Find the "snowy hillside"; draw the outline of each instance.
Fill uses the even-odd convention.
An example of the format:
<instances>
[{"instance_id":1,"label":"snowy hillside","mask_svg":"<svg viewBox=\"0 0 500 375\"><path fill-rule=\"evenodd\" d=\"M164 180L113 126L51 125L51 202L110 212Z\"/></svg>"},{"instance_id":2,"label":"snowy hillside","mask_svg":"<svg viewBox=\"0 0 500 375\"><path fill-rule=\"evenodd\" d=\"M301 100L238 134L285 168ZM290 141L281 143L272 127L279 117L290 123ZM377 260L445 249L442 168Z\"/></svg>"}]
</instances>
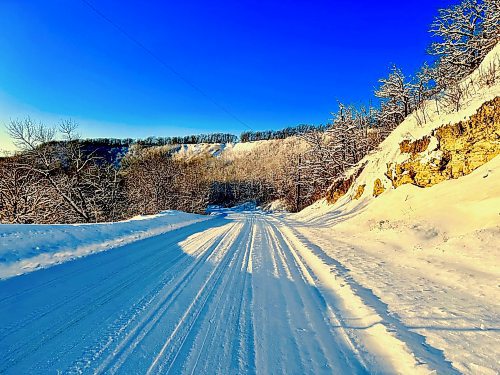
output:
<instances>
[{"instance_id":1,"label":"snowy hillside","mask_svg":"<svg viewBox=\"0 0 500 375\"><path fill-rule=\"evenodd\" d=\"M287 148L290 142L297 142L297 136L293 136L284 139L270 140L263 140L247 142L225 143L211 143L189 144L184 144L173 147L173 157L188 160L192 160L197 158L212 157L222 157L228 160L233 160L236 158L243 158L247 153L258 151L259 149L280 148Z\"/></svg>"},{"instance_id":2,"label":"snowy hillside","mask_svg":"<svg viewBox=\"0 0 500 375\"><path fill-rule=\"evenodd\" d=\"M418 119L422 117L421 109L416 111L408 116L381 144L377 149L362 160L346 175L359 174L356 181L344 195L339 199L338 206L354 201L351 205L356 207L359 198L352 199L356 194L358 187L364 185L366 189L366 193L360 196L359 204L363 205L374 199L374 188L378 179L383 189L390 189L395 182L389 178L395 165L401 165L411 157L411 153L403 149L404 144L411 145L419 141L428 139L428 145L422 150L416 150L419 155L419 164L429 164L438 163L442 153L438 146L438 140L433 131L448 124L456 124L471 117L487 102L491 101L500 96L500 43L488 54L478 69L462 82L462 86L467 86L468 95L463 100L459 111L455 111L453 107L444 98L434 101L430 101L425 104L426 123ZM498 146L498 124L493 124L489 118L484 129L491 131L490 141L493 145L492 155L500 153ZM492 65L496 67L496 79L493 85L486 85L482 82L481 73L491 68ZM478 133L476 142L481 143L482 139ZM494 106L493 110L498 117L498 107Z\"/></svg>"},{"instance_id":3,"label":"snowy hillside","mask_svg":"<svg viewBox=\"0 0 500 375\"><path fill-rule=\"evenodd\" d=\"M423 124L412 114L371 154L361 161L349 174L355 176L347 184L336 184L329 193L330 203L323 200L292 216L297 231L306 238L314 238L314 244L323 249L325 255L338 261L346 268L354 281L358 282L377 299L384 302L397 325L401 324L425 337L426 343L444 351L444 355L460 372L494 374L500 371L494 348L499 348L498 322L500 294L497 283L500 277L500 155L499 135L500 131L498 99L500 95L500 80L490 87L483 86L473 90L457 113L442 102L430 103L430 120ZM438 160L443 154L435 130L445 125L452 126L460 121L468 138L466 143L461 143L461 134L455 134L454 145L467 145L465 149L457 149L445 166ZM478 82L481 71L494 64L500 65L500 46L496 46L477 70L462 83ZM475 135L467 134L468 121L482 109L488 116L475 116L480 126ZM404 171L397 180L393 178L394 166ZM408 153L405 147L414 144L417 150ZM423 146L414 141L426 139ZM426 178L417 180L419 173Z\"/></svg>"}]
</instances>

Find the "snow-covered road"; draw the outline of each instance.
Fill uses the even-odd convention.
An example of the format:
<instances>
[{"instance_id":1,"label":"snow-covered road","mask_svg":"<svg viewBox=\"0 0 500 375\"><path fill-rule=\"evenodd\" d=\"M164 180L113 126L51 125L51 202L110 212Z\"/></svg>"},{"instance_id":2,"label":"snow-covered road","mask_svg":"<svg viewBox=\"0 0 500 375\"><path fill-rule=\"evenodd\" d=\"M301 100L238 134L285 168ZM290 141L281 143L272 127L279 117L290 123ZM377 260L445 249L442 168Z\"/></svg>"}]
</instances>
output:
<instances>
[{"instance_id":1,"label":"snow-covered road","mask_svg":"<svg viewBox=\"0 0 500 375\"><path fill-rule=\"evenodd\" d=\"M0 373L151 373L228 374L247 373L276 374L396 372L405 373L427 373L432 369L454 373L440 352L431 348L424 350L417 334L403 331L367 303L347 278L340 265L323 260L299 233L275 216L256 211L234 212L153 237L137 241L114 249L20 276L0 281Z\"/></svg>"}]
</instances>

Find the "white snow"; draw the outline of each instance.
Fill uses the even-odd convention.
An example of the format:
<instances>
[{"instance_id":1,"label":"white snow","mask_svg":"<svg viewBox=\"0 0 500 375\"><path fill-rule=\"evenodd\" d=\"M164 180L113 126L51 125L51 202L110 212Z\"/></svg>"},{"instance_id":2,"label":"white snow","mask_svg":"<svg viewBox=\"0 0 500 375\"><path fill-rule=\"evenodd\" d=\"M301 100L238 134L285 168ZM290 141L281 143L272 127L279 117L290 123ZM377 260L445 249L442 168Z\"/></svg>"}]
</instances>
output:
<instances>
[{"instance_id":1,"label":"white snow","mask_svg":"<svg viewBox=\"0 0 500 375\"><path fill-rule=\"evenodd\" d=\"M227 145L231 145L232 144L214 143L200 143L198 144L184 144L176 146L173 155L177 158L181 158L187 160L192 160L192 159L206 156L210 156L217 157L223 152Z\"/></svg>"},{"instance_id":2,"label":"white snow","mask_svg":"<svg viewBox=\"0 0 500 375\"><path fill-rule=\"evenodd\" d=\"M138 216L128 220L116 223L49 225L0 224L0 279L3 279L60 263L142 239L160 234L211 218L206 216L190 214L177 211L166 211L156 215Z\"/></svg>"},{"instance_id":3,"label":"white snow","mask_svg":"<svg viewBox=\"0 0 500 375\"><path fill-rule=\"evenodd\" d=\"M287 203L282 199L277 199L263 206L262 209L269 212L287 212L288 210Z\"/></svg>"},{"instance_id":4,"label":"white snow","mask_svg":"<svg viewBox=\"0 0 500 375\"><path fill-rule=\"evenodd\" d=\"M224 210L212 219L59 265L0 282L0 347L2 351L1 372L24 373L68 372L73 373L191 373L202 374L257 373L261 374L280 373L323 374L340 373L428 373L433 370L445 371L450 367L438 354L416 355L420 344L397 337L398 329L388 324L384 315L365 300L339 265L326 263L304 239L275 216L254 210L248 205L234 210Z\"/></svg>"}]
</instances>

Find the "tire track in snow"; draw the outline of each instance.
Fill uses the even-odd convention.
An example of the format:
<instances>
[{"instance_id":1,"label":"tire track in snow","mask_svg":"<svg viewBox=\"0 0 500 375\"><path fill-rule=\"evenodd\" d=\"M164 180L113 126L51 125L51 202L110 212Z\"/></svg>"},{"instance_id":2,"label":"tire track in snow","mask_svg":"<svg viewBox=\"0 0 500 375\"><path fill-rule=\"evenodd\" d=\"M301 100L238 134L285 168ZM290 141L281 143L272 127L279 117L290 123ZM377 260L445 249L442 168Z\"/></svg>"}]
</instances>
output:
<instances>
[{"instance_id":1,"label":"tire track in snow","mask_svg":"<svg viewBox=\"0 0 500 375\"><path fill-rule=\"evenodd\" d=\"M185 365L177 366L174 371L193 374L213 372L218 373L233 373L238 372L238 362L233 359L238 348L235 349L234 340L237 335L239 310L241 306L243 297L246 274L240 274L247 261L247 255L253 226L251 217L244 225L241 236L233 246L235 256L228 265L228 272L224 274L221 285L208 305L208 310L203 320L199 324L198 331L191 343L191 352L186 356ZM169 370L173 369L172 365Z\"/></svg>"},{"instance_id":2,"label":"tire track in snow","mask_svg":"<svg viewBox=\"0 0 500 375\"><path fill-rule=\"evenodd\" d=\"M335 265L331 266L327 264L320 258L306 245L299 238L295 229L276 219L272 219L273 224L276 228L290 244L290 248L296 250L296 254L300 258L310 275L319 286L319 290L327 301L334 301L330 305L332 312L332 316L344 330L355 349L365 360L370 371L377 369L388 372L410 371L417 373L428 373L432 371L429 367L429 363L441 370L445 369L453 371L448 365L438 361L425 362L420 360L416 357L412 348L408 346L409 342L399 339L397 332L393 333L395 327L388 327L384 321L371 306L363 301L343 275L337 271ZM368 319L369 323L363 323ZM357 319L361 323L356 323Z\"/></svg>"},{"instance_id":3,"label":"tire track in snow","mask_svg":"<svg viewBox=\"0 0 500 375\"><path fill-rule=\"evenodd\" d=\"M111 344L116 344L113 354L118 351L117 347L121 346L124 338L120 341L116 342L123 334L127 334L138 329L143 319L141 315L147 313L147 309L152 309L155 307L154 302L162 296L168 296L170 291L178 285L176 279L183 270L193 268L193 263L197 261L184 253L180 255L184 262L177 264L173 270L170 268L165 271L161 282L149 293L142 298L109 326L102 338L89 349L87 349L85 355L77 360L71 367L71 372L77 373L89 367L92 363L97 361L103 355L105 351L109 351ZM221 235L218 230L213 230L213 235L207 235L203 232L204 241L199 247L197 251L191 254L196 257L199 257L209 250L209 248ZM137 324L127 332L128 327L133 323ZM192 238L187 241L189 243L196 241ZM199 258L198 262L204 261Z\"/></svg>"},{"instance_id":4,"label":"tire track in snow","mask_svg":"<svg viewBox=\"0 0 500 375\"><path fill-rule=\"evenodd\" d=\"M96 290L99 286L105 285L108 280L112 280L114 277L123 275L126 272L132 272L141 268L143 264L133 263L129 263L128 265L111 273L106 274L106 276L98 279L98 280L89 284L80 292L69 297L61 300L56 303L49 303L44 307L36 309L25 318L1 329L0 332L0 342L14 332L27 326L34 321L39 321L46 316L53 313L59 309L67 306L74 301L80 301L84 297L91 293L95 294ZM145 274L149 275L149 271L157 267L153 266L143 270ZM153 261L149 258L161 258L158 256L154 257L152 255L145 257L143 260ZM172 263L186 256L185 254L176 257ZM137 278L129 280L128 286L132 282L137 281ZM98 297L97 300L98 300L103 297ZM73 309L72 314L76 311ZM96 298L93 295L92 298Z\"/></svg>"},{"instance_id":5,"label":"tire track in snow","mask_svg":"<svg viewBox=\"0 0 500 375\"><path fill-rule=\"evenodd\" d=\"M281 302L279 308L283 311L277 313L286 318L286 326L283 331L288 332L288 339L290 342L287 348L282 348L285 352L292 348L295 353L287 353L286 357L294 357L299 359L295 364L301 373L306 373L307 364L305 359L308 355L307 348L302 348L298 332L300 332L304 329L302 325L295 320L295 309L303 310L303 306L297 305L297 295L289 290L289 287L294 281L287 263L284 259L275 242L271 231L269 225L265 225L264 230L266 242L263 251L267 251L273 260L273 266L277 271L277 278L276 283L279 287ZM264 219L263 223L268 224Z\"/></svg>"},{"instance_id":6,"label":"tire track in snow","mask_svg":"<svg viewBox=\"0 0 500 375\"><path fill-rule=\"evenodd\" d=\"M245 306L252 303L247 297L251 282L251 276L248 272L251 255L255 225L255 216L251 215L248 231L244 241L241 242L237 251L241 252L240 266L235 270L235 277L240 276L234 280L234 290L231 286L230 291L237 290L236 296L239 298L234 298L233 293L228 293L227 303L232 302L230 311L231 323L227 325L224 334L224 348L229 348L233 349L229 353L225 350L226 357L228 358L226 368L219 367L222 373L240 373L249 371L254 368L253 339L253 330L252 326L244 323L245 321L249 322L250 317L245 316L246 311ZM234 337L238 338L236 345L234 343ZM243 327L248 328L248 331L242 330Z\"/></svg>"},{"instance_id":7,"label":"tire track in snow","mask_svg":"<svg viewBox=\"0 0 500 375\"><path fill-rule=\"evenodd\" d=\"M132 278L125 278L122 282L113 284L113 288L109 289L105 289L104 293L92 298L92 304L83 304L78 308L70 311L66 311L69 317L65 318L60 317L59 324L46 326L46 329L35 331L36 337L29 337L29 342L24 341L16 343L5 355L0 368L0 372L3 372L17 363L25 357L29 353L36 352L49 342L86 318L87 316L96 311L111 300L125 291L132 285L143 277L139 272ZM47 316L54 311L70 302L80 299L78 295L68 301L63 301L54 308L41 316L40 318ZM24 328L29 322L20 326L20 328ZM155 267L150 267L146 271L150 271Z\"/></svg>"},{"instance_id":8,"label":"tire track in snow","mask_svg":"<svg viewBox=\"0 0 500 375\"><path fill-rule=\"evenodd\" d=\"M255 332L255 359L257 372L265 374L274 373L281 371L285 373L305 373L303 361L295 332L293 330L290 314L286 299L288 297L282 287L281 278L286 276L283 268L279 267L278 256L272 248L271 242L266 222L262 216L260 216L257 227L259 235L256 240L254 250L257 261L253 268L253 283L254 309L253 313Z\"/></svg>"},{"instance_id":9,"label":"tire track in snow","mask_svg":"<svg viewBox=\"0 0 500 375\"><path fill-rule=\"evenodd\" d=\"M140 269L144 263L154 263L156 259L160 259L166 255L161 251L157 252L150 251L148 255L138 251L130 251L123 254L125 258L130 259L124 267L117 268L112 272L100 269L105 268L109 268L115 263L119 262L123 263L124 257L115 257L110 260L106 257L98 256L106 254L96 254L97 264L92 264L93 272L100 271L105 272L94 280L90 280L83 289L79 288L78 293L74 293L69 295L56 295L56 302L50 299L46 300L46 305L33 309L28 315L20 317L20 320L14 321L0 328L0 342L13 333L29 325L34 322L39 322L46 316L51 314L73 302L78 301L88 294L95 293L97 287L104 285L109 281L116 277L120 277L127 272L131 273ZM77 269L69 272L65 272L61 275L39 284L33 287L29 287L17 292L12 293L2 298L0 305L0 313L11 304L15 304L19 298L24 297L28 294L36 292L43 288L46 288L65 278L73 278L85 272L88 272L88 264L87 267L77 267ZM183 235L183 231L177 229L168 233L167 251L169 243L174 243ZM111 250L123 252L119 247ZM185 231L189 226L182 228ZM147 241L155 237L150 237ZM21 276L22 279L27 276Z\"/></svg>"},{"instance_id":10,"label":"tire track in snow","mask_svg":"<svg viewBox=\"0 0 500 375\"><path fill-rule=\"evenodd\" d=\"M290 313L293 320L293 327L292 331L297 338L303 357L308 359L304 366L308 372L315 374L336 372L347 373L364 373L365 371L362 361L353 349L351 344L337 327L333 328L328 314L327 305L312 280L309 274L305 272L304 268L299 259L295 257L294 250L277 229L268 222L268 230L271 238L270 249L278 253L290 276L291 282L282 282L282 289L286 291L287 300L290 305Z\"/></svg>"},{"instance_id":11,"label":"tire track in snow","mask_svg":"<svg viewBox=\"0 0 500 375\"><path fill-rule=\"evenodd\" d=\"M53 340L84 320L117 297L125 292L139 281L145 286L157 277L159 273L169 273L164 267L158 267L158 260L170 252L168 242L159 244L160 248L166 245L167 252L157 251L156 247L151 247L152 254L147 254L143 257L138 258L139 263L125 263L132 268L127 272L119 273L120 278L104 284L99 288L93 288L94 295L90 296L88 300L82 299L89 290L84 289L81 294L70 295L68 299L64 299L50 313L54 315L57 309L64 306L65 310L61 313L57 313L57 320L49 324L37 327L42 323L41 319L46 315L53 318L49 313L32 322L36 327L29 327L29 331L21 336L23 340L17 340L4 351L2 361L0 365L0 372L4 372L15 365L28 355L35 353L49 344ZM50 363L45 361L37 364L39 371L48 366L52 365L57 359L66 354L68 348L66 345L65 350L60 350L58 354L52 358ZM177 257L170 261L169 265L173 266L177 260L186 257L185 253L180 253ZM186 235L180 233L171 239L174 242ZM81 302L75 307L67 304L73 301ZM142 243L146 244L150 243L149 238Z\"/></svg>"},{"instance_id":12,"label":"tire track in snow","mask_svg":"<svg viewBox=\"0 0 500 375\"><path fill-rule=\"evenodd\" d=\"M185 288L189 287L189 283L199 269L206 261L220 246L224 241L234 230L235 224L231 224L210 246L207 250L203 252L203 256L199 257L193 263L179 278L153 309L144 314L138 324L132 330L128 331L127 335L118 345L113 352L109 355L95 372L98 373L105 372L116 373L134 350L157 325L160 320L179 296Z\"/></svg>"},{"instance_id":13,"label":"tire track in snow","mask_svg":"<svg viewBox=\"0 0 500 375\"><path fill-rule=\"evenodd\" d=\"M253 306L253 299L251 285L252 262L253 250L255 242L255 218L254 216L250 237L247 245L244 264L241 270L244 277L242 292L238 316L238 350L233 352L232 364L238 361L238 373L255 373L255 368L254 329L252 316Z\"/></svg>"},{"instance_id":14,"label":"tire track in snow","mask_svg":"<svg viewBox=\"0 0 500 375\"><path fill-rule=\"evenodd\" d=\"M278 220L279 223L286 226L287 230L291 231L295 237L311 250L322 261L331 265L332 272L342 278L342 280L352 288L354 292L379 314L394 335L405 343L416 357L419 363L428 365L440 373L460 374L449 361L445 359L443 351L435 348L428 344L425 337L405 326L401 321L398 316L389 312L388 306L375 295L372 290L366 288L357 282L350 274L350 270L341 263L327 254L321 247L311 240L307 238L292 226ZM339 240L335 240L343 246L348 246L348 244Z\"/></svg>"},{"instance_id":15,"label":"tire track in snow","mask_svg":"<svg viewBox=\"0 0 500 375\"><path fill-rule=\"evenodd\" d=\"M237 229L235 233L229 232L233 235L228 240L229 244L222 240L216 250L225 253L221 260L212 270L191 303L186 310L170 335L165 341L159 352L154 358L146 372L147 374L156 373L161 373L165 366L167 372L172 364L176 359L183 346L186 339L203 310L207 302L213 293L226 268L230 263L236 254L230 251L230 241L234 241L241 238L241 224L236 224ZM212 254L216 254L215 250Z\"/></svg>"},{"instance_id":16,"label":"tire track in snow","mask_svg":"<svg viewBox=\"0 0 500 375\"><path fill-rule=\"evenodd\" d=\"M88 265L83 265L75 269L71 269L66 272L59 273L58 276L51 278L43 283L39 283L35 286L25 287L20 291L0 297L0 311L2 306L5 306L8 300L18 298L22 295L35 292L39 290L43 290L69 277L74 277L84 273L88 272ZM107 251L120 251L123 247L127 247L136 243L135 241L122 245L117 245L103 252L98 252L85 255L71 260L70 262L91 256L95 257L101 255L100 260L97 264L93 265L94 269L100 268L102 267L107 268L114 263L121 262L124 260L119 258L110 259L102 257ZM153 240L158 237L164 236L173 237L178 237L187 230L198 227L201 225L210 224L214 224L214 222L208 223L208 221L217 220L216 218L207 220L199 221L182 226L163 233L155 234L155 235L138 240L139 242ZM132 252L128 252L123 256L133 257L137 255ZM28 274L22 274L17 277L26 277ZM66 262L58 265L67 265L70 263ZM79 264L78 263L71 263L74 265Z\"/></svg>"}]
</instances>

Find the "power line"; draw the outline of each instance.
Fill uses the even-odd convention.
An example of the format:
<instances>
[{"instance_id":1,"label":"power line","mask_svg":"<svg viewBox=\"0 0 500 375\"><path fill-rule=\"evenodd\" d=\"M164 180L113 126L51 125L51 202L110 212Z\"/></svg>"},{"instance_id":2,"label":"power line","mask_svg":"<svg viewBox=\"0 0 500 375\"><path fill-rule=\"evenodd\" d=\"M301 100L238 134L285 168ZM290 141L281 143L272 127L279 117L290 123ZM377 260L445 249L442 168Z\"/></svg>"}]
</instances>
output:
<instances>
[{"instance_id":1,"label":"power line","mask_svg":"<svg viewBox=\"0 0 500 375\"><path fill-rule=\"evenodd\" d=\"M132 42L142 49L164 67L175 75L188 85L195 90L221 110L238 122L253 132L253 129L245 122L217 101L194 83L179 72L172 66L164 61L164 60L153 51L115 22L103 13L87 0L81 0L84 4L96 14L111 25Z\"/></svg>"}]
</instances>

